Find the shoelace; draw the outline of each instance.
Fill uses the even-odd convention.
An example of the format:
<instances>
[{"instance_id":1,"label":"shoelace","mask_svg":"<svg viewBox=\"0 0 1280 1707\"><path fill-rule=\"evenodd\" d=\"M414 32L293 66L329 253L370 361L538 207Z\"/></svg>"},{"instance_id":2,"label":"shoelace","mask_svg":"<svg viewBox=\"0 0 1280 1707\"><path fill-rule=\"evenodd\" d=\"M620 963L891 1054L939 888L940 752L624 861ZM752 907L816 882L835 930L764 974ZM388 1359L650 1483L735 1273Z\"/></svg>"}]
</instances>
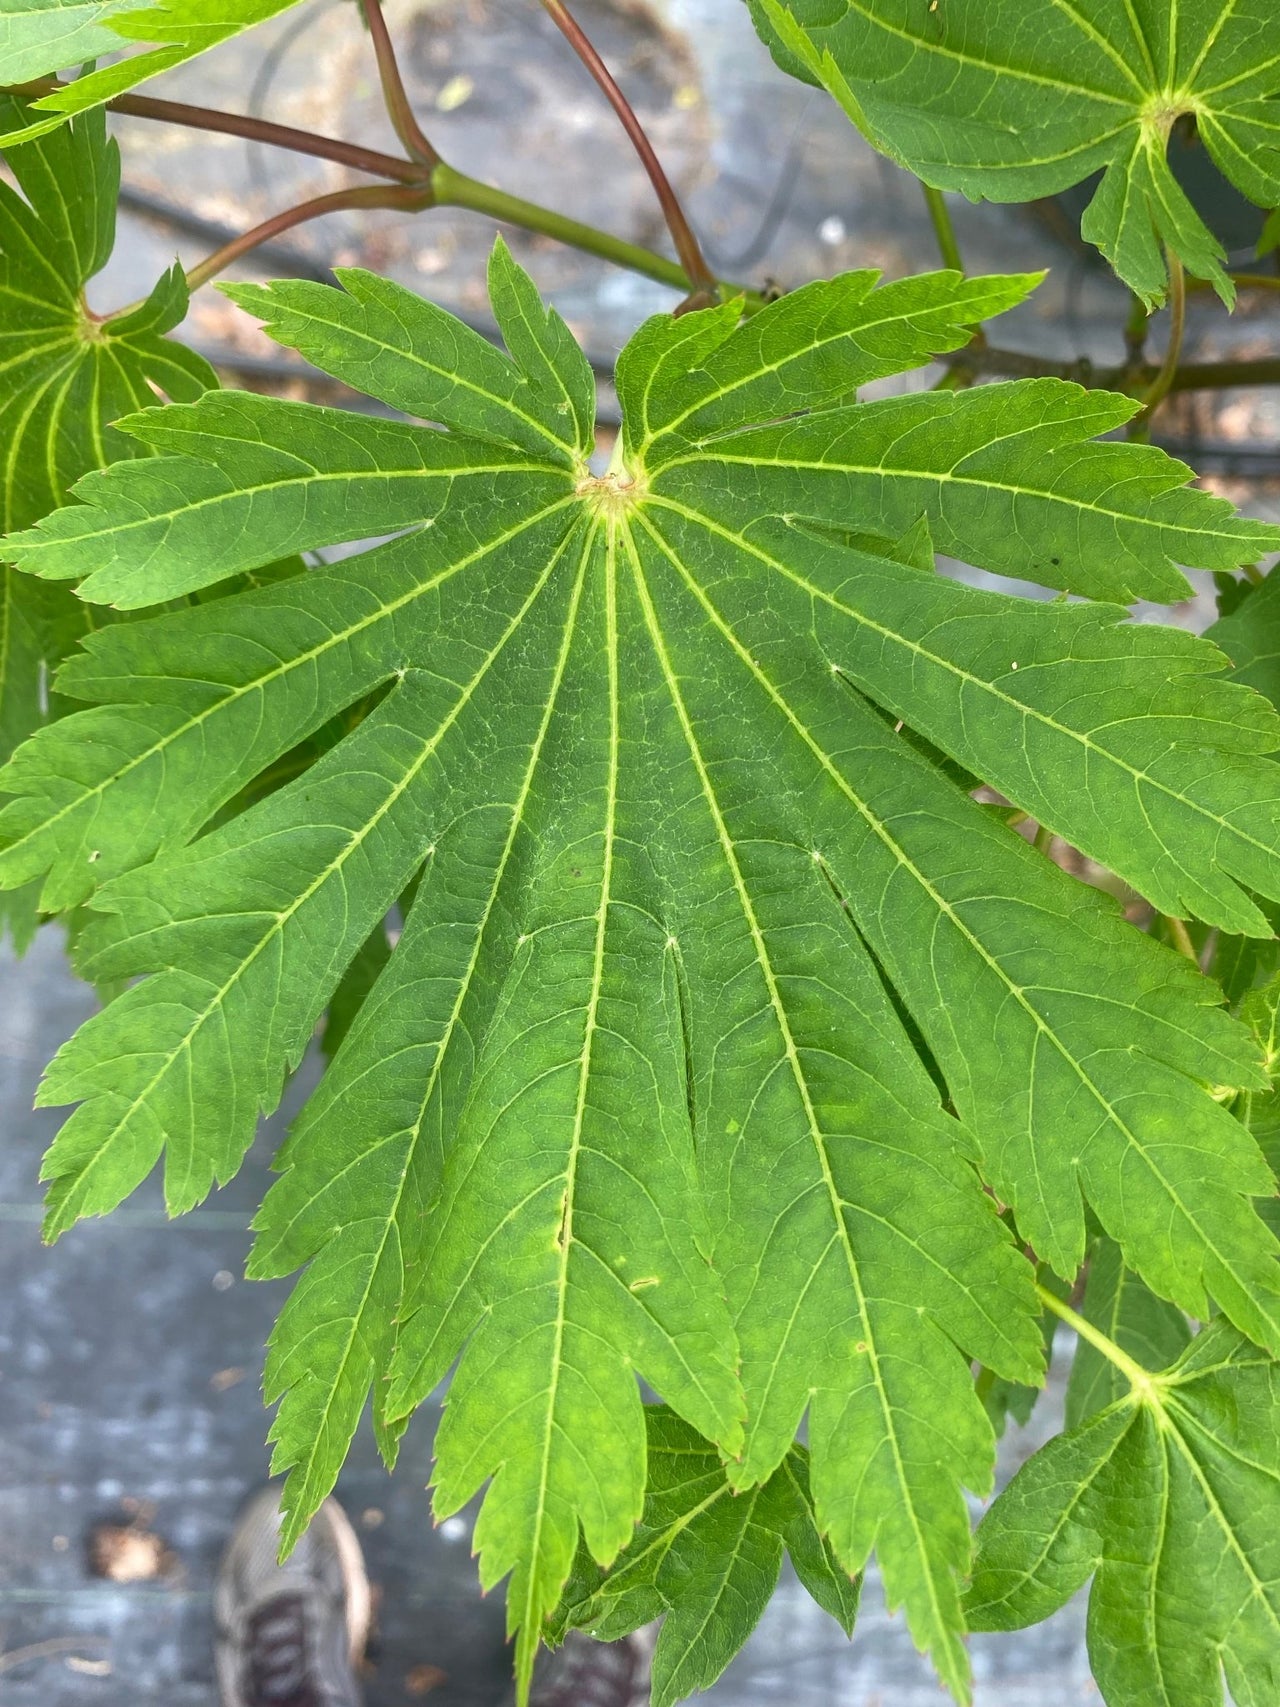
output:
<instances>
[{"instance_id":1,"label":"shoelace","mask_svg":"<svg viewBox=\"0 0 1280 1707\"><path fill-rule=\"evenodd\" d=\"M245 1696L247 1707L325 1707L310 1672L304 1602L298 1595L280 1595L257 1608L248 1620L245 1674Z\"/></svg>"}]
</instances>

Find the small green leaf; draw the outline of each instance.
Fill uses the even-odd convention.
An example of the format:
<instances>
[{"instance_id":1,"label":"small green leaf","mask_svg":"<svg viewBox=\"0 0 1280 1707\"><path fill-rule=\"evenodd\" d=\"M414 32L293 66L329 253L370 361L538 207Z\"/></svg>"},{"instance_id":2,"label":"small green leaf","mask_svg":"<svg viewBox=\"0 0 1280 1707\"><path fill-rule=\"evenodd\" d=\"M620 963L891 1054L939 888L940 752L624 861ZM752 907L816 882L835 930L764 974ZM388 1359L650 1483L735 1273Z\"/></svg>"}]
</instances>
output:
<instances>
[{"instance_id":1,"label":"small green leaf","mask_svg":"<svg viewBox=\"0 0 1280 1707\"><path fill-rule=\"evenodd\" d=\"M1057 1610L1092 1575L1088 1645L1094 1676L1109 1707L1222 1707L1224 1673L1233 1698L1244 1707L1263 1707L1280 1693L1280 1367L1222 1321L1200 1333L1166 1375L1152 1377L1040 1449L997 1500L979 1528L973 1581L965 1605L974 1630L1019 1630Z\"/></svg>"},{"instance_id":2,"label":"small green leaf","mask_svg":"<svg viewBox=\"0 0 1280 1707\"><path fill-rule=\"evenodd\" d=\"M270 335L307 355L317 366L392 407L488 442L521 447L533 456L573 470L592 447L594 382L587 360L554 310L534 316L529 299L532 286L512 283L520 274L501 242L490 257L489 279L495 320L527 366L519 365L446 311L378 275L351 268L337 271L344 289L301 282L224 286L232 300L261 318Z\"/></svg>"},{"instance_id":3,"label":"small green leaf","mask_svg":"<svg viewBox=\"0 0 1280 1707\"><path fill-rule=\"evenodd\" d=\"M784 1546L809 1593L852 1636L860 1586L841 1567L819 1533L808 1488L808 1453L795 1445L764 1485L735 1495L713 1450L666 1407L646 1409L649 1472L643 1515L629 1544L606 1571L582 1553L551 1625L557 1640L574 1627L614 1641L658 1617L664 1618L653 1660L652 1707L669 1707L713 1683L750 1635L776 1586Z\"/></svg>"},{"instance_id":4,"label":"small green leaf","mask_svg":"<svg viewBox=\"0 0 1280 1707\"><path fill-rule=\"evenodd\" d=\"M820 411L687 444L674 431L645 452L647 467L664 470L663 493L678 498L685 491L682 469L701 495L714 468L725 492L750 479L763 513L848 527L853 515L863 531L899 536L926 515L936 549L1002 574L1121 604L1137 598L1168 601L1189 597L1189 584L1175 565L1222 569L1280 547L1280 527L1236 517L1228 505L1187 487L1192 470L1146 445L1095 442L1133 418L1135 400L1047 378L949 392L927 392ZM626 394L628 352L619 361L620 396Z\"/></svg>"},{"instance_id":5,"label":"small green leaf","mask_svg":"<svg viewBox=\"0 0 1280 1707\"><path fill-rule=\"evenodd\" d=\"M469 504L479 516L499 497L519 499L546 482L544 469L518 449L402 423L234 392L213 392L191 407L171 407L127 415L117 426L139 445L158 453L120 468L88 474L75 489L83 504L56 512L6 545L22 568L49 581L78 579L80 597L132 610L213 585L261 563L264 551L279 557L311 547L414 527L430 527L445 503L458 512Z\"/></svg>"},{"instance_id":6,"label":"small green leaf","mask_svg":"<svg viewBox=\"0 0 1280 1707\"><path fill-rule=\"evenodd\" d=\"M1121 277L1152 306L1163 300L1168 283L1162 244L1176 252L1193 275L1210 280L1229 305L1235 292L1222 266L1226 253L1192 206L1168 166L1169 131L1180 120L1194 122L1197 136L1227 180L1264 208L1280 199L1280 130L1273 111L1280 84L1273 0L1195 0L1179 5L1091 0L848 0L833 8L820 0L752 0L753 17L782 68L828 88L872 144L934 186L1006 203L1046 197L1102 171L1101 182L1083 218L1083 235L1101 249Z\"/></svg>"},{"instance_id":7,"label":"small green leaf","mask_svg":"<svg viewBox=\"0 0 1280 1707\"><path fill-rule=\"evenodd\" d=\"M1280 897L1274 849L1280 841L1280 766L1265 756L1280 745L1280 721L1259 694L1221 680L1222 653L1178 629L1128 623L1114 606L1042 604L967 588L940 576L924 581L894 565L808 546L803 576L790 567L795 548L784 532L757 525L743 543L791 581L811 606L819 640L843 675L1021 808L1139 889L1160 911L1201 917L1226 929L1270 937L1272 927L1246 890Z\"/></svg>"},{"instance_id":8,"label":"small green leaf","mask_svg":"<svg viewBox=\"0 0 1280 1707\"><path fill-rule=\"evenodd\" d=\"M967 278L955 272L930 273L882 284L876 271L863 270L809 283L779 299L767 316L754 316L741 327L733 304L674 328L659 320L636 337L620 375L620 396L628 412L630 447L639 456L658 438L675 435L684 440L698 440L766 420L850 400L862 384L916 367L969 341L974 326L1017 305L1042 280L1043 274ZM646 339L652 339L655 355L652 371L645 363ZM630 378L638 366L644 378L634 387Z\"/></svg>"},{"instance_id":9,"label":"small green leaf","mask_svg":"<svg viewBox=\"0 0 1280 1707\"><path fill-rule=\"evenodd\" d=\"M154 401L156 387L175 397L194 396L215 378L201 360L162 336L186 314L186 282L177 266L162 277L145 303L131 313L97 320L85 305L84 288L112 254L120 163L98 114L41 141L4 151L15 183L0 182L0 491L0 532L26 528L66 500L68 488L86 471L142 449L111 426L115 417ZM63 589L43 586L0 561L0 761L6 759L47 717L47 676L94 621L82 604ZM36 921L37 891L29 886L7 897L0 909L18 945L28 941ZM0 129L29 110L11 97L0 96ZM51 27L57 20L52 10L41 15Z\"/></svg>"}]
</instances>

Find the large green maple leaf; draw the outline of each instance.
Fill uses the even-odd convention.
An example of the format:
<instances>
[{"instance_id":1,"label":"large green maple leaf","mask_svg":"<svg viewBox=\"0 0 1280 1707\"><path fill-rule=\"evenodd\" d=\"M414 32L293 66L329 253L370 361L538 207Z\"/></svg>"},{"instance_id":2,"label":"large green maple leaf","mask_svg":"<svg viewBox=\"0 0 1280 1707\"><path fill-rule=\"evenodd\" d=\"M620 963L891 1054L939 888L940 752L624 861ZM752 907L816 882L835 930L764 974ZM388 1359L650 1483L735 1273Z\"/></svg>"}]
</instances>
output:
<instances>
[{"instance_id":1,"label":"large green maple leaf","mask_svg":"<svg viewBox=\"0 0 1280 1707\"><path fill-rule=\"evenodd\" d=\"M848 1573L877 1550L890 1596L959 1696L968 1689L959 1592L970 1549L962 1487L988 1488L994 1443L966 1359L1013 1381L1036 1380L1042 1348L1031 1275L980 1186L979 1168L1046 1261L1073 1275L1085 1251L1087 1201L1134 1271L1193 1313L1215 1302L1262 1343L1280 1345L1276 1247L1248 1200L1273 1188L1253 1140L1209 1090L1265 1083L1254 1046L1198 972L1046 861L953 782L947 753L1168 906L1247 932L1269 929L1250 893L1280 894L1280 721L1205 642L1123 622L1116 607L1047 606L959 587L918 566L932 541L989 567L1120 598L1181 589L1178 562L1224 568L1280 542L1275 530L1239 520L1154 448L1090 440L1134 405L1051 382L852 403L857 387L952 347L1034 281L937 276L877 287L870 273L807 286L741 325L736 304L647 323L619 362L625 429L608 473L592 472L592 376L572 338L500 247L490 281L507 355L387 280L234 288L233 295L324 369L436 428L225 395L134 417L127 427L158 454L83 482L86 502L12 541L24 567L130 606L173 596L303 547L405 530L385 544L305 576L93 637L60 679L88 708L24 746L7 771L0 881L44 880L48 906L90 901L104 915L81 949L87 972L134 983L58 1054L41 1100L79 1103L48 1156L50 1233L115 1205L164 1156L168 1203L182 1210L232 1173L340 979L407 886L415 889L402 932L285 1148L252 1263L262 1276L309 1265L275 1332L267 1374L293 1535L331 1485L368 1394L388 1454L408 1413L461 1357L438 1440L436 1511L453 1511L492 1478L476 1534L486 1583L508 1574L523 1677L580 1541L603 1563L626 1545L643 1506L645 1443L637 1373L724 1455L735 1488L768 1482L807 1411L816 1519ZM282 788L242 793L336 713L357 706L356 727Z\"/></svg>"},{"instance_id":2,"label":"large green maple leaf","mask_svg":"<svg viewBox=\"0 0 1280 1707\"><path fill-rule=\"evenodd\" d=\"M1087 1624L1093 1675L1109 1707L1222 1707L1224 1671L1236 1707L1262 1707L1280 1698L1280 1426L1280 1365L1220 1321L1199 1334L1168 1372L1151 1375L1136 1359L1108 1350L1113 1367L1127 1378L1122 1396L1040 1449L997 1500L980 1526L974 1578L965 1606L975 1629L1014 1630L1047 1617L1093 1576Z\"/></svg>"},{"instance_id":3,"label":"large green maple leaf","mask_svg":"<svg viewBox=\"0 0 1280 1707\"><path fill-rule=\"evenodd\" d=\"M186 284L178 267L161 279L145 303L132 311L105 318L94 316L85 303L84 288L112 254L120 161L99 113L78 121L55 136L4 151L15 184L0 183L0 524L5 532L27 527L65 500L68 488L85 473L119 457L136 457L145 449L136 438L114 431L111 422L154 400L157 389L175 398L193 398L216 380L204 361L162 336L185 316ZM92 610L62 589L37 583L0 561L0 758L6 758L45 718L41 685L92 619ZM19 906L11 896L5 912L20 941L29 933L35 914L28 895ZM29 107L0 96L0 128L20 120Z\"/></svg>"},{"instance_id":4,"label":"large green maple leaf","mask_svg":"<svg viewBox=\"0 0 1280 1707\"><path fill-rule=\"evenodd\" d=\"M1172 125L1189 118L1219 169L1247 196L1266 209L1280 201L1280 56L1273 0L927 0L748 0L757 23L783 68L828 88L872 143L933 185L996 201L1025 201L1053 194L1101 170L1102 179L1083 219L1082 234L1101 249L1118 274L1151 304L1163 300L1167 282L1162 242L1230 303L1234 290L1221 265L1226 255L1173 176L1165 154Z\"/></svg>"}]
</instances>

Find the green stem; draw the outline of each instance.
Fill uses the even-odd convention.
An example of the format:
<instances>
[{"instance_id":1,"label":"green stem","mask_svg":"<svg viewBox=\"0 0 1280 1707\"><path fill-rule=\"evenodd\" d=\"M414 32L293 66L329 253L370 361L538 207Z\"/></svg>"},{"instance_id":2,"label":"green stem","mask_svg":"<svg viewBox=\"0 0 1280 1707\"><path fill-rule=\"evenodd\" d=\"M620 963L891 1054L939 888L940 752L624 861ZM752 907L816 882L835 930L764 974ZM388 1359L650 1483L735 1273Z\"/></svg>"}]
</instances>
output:
<instances>
[{"instance_id":1,"label":"green stem","mask_svg":"<svg viewBox=\"0 0 1280 1707\"><path fill-rule=\"evenodd\" d=\"M1173 943L1179 952L1198 966L1199 959L1185 922L1175 915L1162 915Z\"/></svg>"},{"instance_id":2,"label":"green stem","mask_svg":"<svg viewBox=\"0 0 1280 1707\"><path fill-rule=\"evenodd\" d=\"M1047 856L1051 851L1055 838L1054 833L1049 826L1041 823L1037 829L1033 844L1035 850Z\"/></svg>"},{"instance_id":3,"label":"green stem","mask_svg":"<svg viewBox=\"0 0 1280 1707\"><path fill-rule=\"evenodd\" d=\"M922 182L921 186L941 256L945 267L960 272L965 271L949 210L942 192L936 188Z\"/></svg>"},{"instance_id":4,"label":"green stem","mask_svg":"<svg viewBox=\"0 0 1280 1707\"><path fill-rule=\"evenodd\" d=\"M1141 369L1144 364L1145 351L1149 328L1150 315L1142 298L1135 291L1132 296L1130 309L1125 328L1125 344L1128 355L1128 365L1135 370Z\"/></svg>"},{"instance_id":5,"label":"green stem","mask_svg":"<svg viewBox=\"0 0 1280 1707\"><path fill-rule=\"evenodd\" d=\"M1046 1287L1036 1282L1035 1291L1042 1304L1073 1330L1077 1336L1091 1345L1125 1376L1135 1394L1142 1402L1156 1402L1161 1384L1158 1378L1146 1370L1096 1327Z\"/></svg>"},{"instance_id":6,"label":"green stem","mask_svg":"<svg viewBox=\"0 0 1280 1707\"><path fill-rule=\"evenodd\" d=\"M529 201L494 188L439 162L428 175L423 165L331 138L256 118L143 96L123 95L106 103L110 111L222 134L230 134L338 163L431 194L423 206L450 205L481 213L517 227L545 235L685 293L695 290L695 282L682 265L652 250L617 237ZM741 295L748 315L767 305L766 294L732 282L716 281L715 292L722 301ZM29 95L50 93L62 85L51 79L5 91Z\"/></svg>"},{"instance_id":7,"label":"green stem","mask_svg":"<svg viewBox=\"0 0 1280 1707\"><path fill-rule=\"evenodd\" d=\"M449 205L475 211L504 222L548 236L686 293L697 288L696 282L680 264L657 253L480 182L443 163L435 168L431 178L436 205ZM768 299L761 293L736 284L717 282L714 290L721 301L740 295L749 314L763 307Z\"/></svg>"},{"instance_id":8,"label":"green stem","mask_svg":"<svg viewBox=\"0 0 1280 1707\"><path fill-rule=\"evenodd\" d=\"M1186 313L1186 280L1182 262L1170 248L1167 252L1170 280L1170 330L1164 357L1156 376L1145 396L1143 410L1134 423L1135 428L1147 429L1156 409L1172 388L1177 374L1184 337Z\"/></svg>"}]
</instances>

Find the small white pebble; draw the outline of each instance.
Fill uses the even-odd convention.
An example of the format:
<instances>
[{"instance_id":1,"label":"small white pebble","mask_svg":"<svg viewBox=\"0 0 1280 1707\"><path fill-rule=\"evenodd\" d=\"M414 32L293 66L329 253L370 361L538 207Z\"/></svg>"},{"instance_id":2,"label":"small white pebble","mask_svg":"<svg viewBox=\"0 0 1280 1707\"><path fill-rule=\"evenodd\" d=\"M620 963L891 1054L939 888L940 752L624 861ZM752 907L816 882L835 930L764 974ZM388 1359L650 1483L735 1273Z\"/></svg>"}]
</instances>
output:
<instances>
[{"instance_id":1,"label":"small white pebble","mask_svg":"<svg viewBox=\"0 0 1280 1707\"><path fill-rule=\"evenodd\" d=\"M464 105L474 92L475 84L471 77L464 75L455 75L448 80L436 96L435 105L440 112L449 113Z\"/></svg>"},{"instance_id":2,"label":"small white pebble","mask_svg":"<svg viewBox=\"0 0 1280 1707\"><path fill-rule=\"evenodd\" d=\"M469 1527L465 1519L459 1516L453 1516L442 1521L438 1527L438 1533L443 1540L451 1543L460 1541L465 1539L469 1532Z\"/></svg>"},{"instance_id":3,"label":"small white pebble","mask_svg":"<svg viewBox=\"0 0 1280 1707\"><path fill-rule=\"evenodd\" d=\"M67 1655L64 1660L65 1667L76 1674L97 1677L109 1677L112 1673L112 1662L108 1659L91 1659L74 1655Z\"/></svg>"},{"instance_id":4,"label":"small white pebble","mask_svg":"<svg viewBox=\"0 0 1280 1707\"><path fill-rule=\"evenodd\" d=\"M837 215L830 215L822 220L818 228L818 237L823 244L829 247L836 247L844 241L847 235L847 228L843 219Z\"/></svg>"},{"instance_id":5,"label":"small white pebble","mask_svg":"<svg viewBox=\"0 0 1280 1707\"><path fill-rule=\"evenodd\" d=\"M224 1292L230 1289L235 1283L235 1276L229 1271L224 1269L216 1272L211 1283L216 1292Z\"/></svg>"}]
</instances>

